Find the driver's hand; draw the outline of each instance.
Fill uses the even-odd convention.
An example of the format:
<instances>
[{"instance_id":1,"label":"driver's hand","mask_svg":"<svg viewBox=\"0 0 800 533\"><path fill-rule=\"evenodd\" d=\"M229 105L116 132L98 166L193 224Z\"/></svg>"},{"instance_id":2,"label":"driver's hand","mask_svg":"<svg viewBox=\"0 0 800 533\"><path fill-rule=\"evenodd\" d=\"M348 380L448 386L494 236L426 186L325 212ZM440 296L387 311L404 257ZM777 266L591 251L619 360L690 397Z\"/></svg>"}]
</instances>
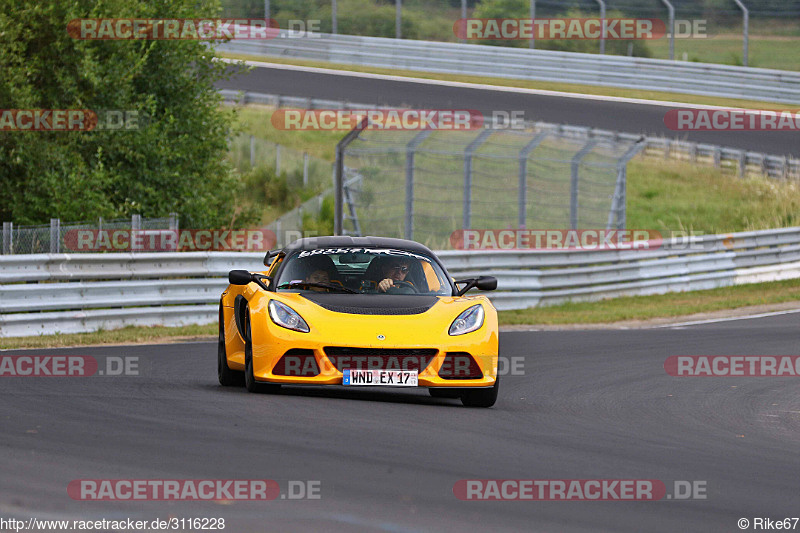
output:
<instances>
[{"instance_id":1,"label":"driver's hand","mask_svg":"<svg viewBox=\"0 0 800 533\"><path fill-rule=\"evenodd\" d=\"M387 292L389 288L393 287L394 285L393 280L389 278L385 279L383 279L378 285L378 290L381 292Z\"/></svg>"}]
</instances>

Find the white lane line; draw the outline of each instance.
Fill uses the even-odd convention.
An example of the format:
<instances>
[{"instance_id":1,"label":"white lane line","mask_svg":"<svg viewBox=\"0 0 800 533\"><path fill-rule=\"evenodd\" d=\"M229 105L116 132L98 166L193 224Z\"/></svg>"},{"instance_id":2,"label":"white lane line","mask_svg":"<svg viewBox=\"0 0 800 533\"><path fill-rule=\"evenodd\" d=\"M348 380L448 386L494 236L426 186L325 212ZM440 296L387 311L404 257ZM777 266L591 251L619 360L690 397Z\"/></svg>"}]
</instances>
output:
<instances>
[{"instance_id":1,"label":"white lane line","mask_svg":"<svg viewBox=\"0 0 800 533\"><path fill-rule=\"evenodd\" d=\"M297 71L391 81L414 83L481 90L486 90L522 94L552 96L584 100L604 101L675 108L720 110L739 109L743 108L717 106L631 98L556 91L473 83L390 75L338 70L325 68L271 63L258 61L246 61L227 58L217 58L218 60L229 63L243 63L249 66L292 71Z\"/></svg>"},{"instance_id":2,"label":"white lane line","mask_svg":"<svg viewBox=\"0 0 800 533\"><path fill-rule=\"evenodd\" d=\"M800 309L795 309L789 310L757 314L711 319L702 320L667 324L652 326L652 329L663 328L670 328L690 326L741 320L746 320L790 314L800 313Z\"/></svg>"}]
</instances>

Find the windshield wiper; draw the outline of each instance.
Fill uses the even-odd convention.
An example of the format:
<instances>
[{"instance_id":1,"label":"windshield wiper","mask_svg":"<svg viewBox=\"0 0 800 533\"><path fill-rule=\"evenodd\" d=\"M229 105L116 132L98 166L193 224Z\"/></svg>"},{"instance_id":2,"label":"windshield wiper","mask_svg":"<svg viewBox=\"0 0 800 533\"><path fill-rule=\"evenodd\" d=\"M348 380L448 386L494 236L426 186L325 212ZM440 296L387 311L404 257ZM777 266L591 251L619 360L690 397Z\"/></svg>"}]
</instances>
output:
<instances>
[{"instance_id":1,"label":"windshield wiper","mask_svg":"<svg viewBox=\"0 0 800 533\"><path fill-rule=\"evenodd\" d=\"M359 294L359 292L349 288L340 285L317 282L293 281L293 282L281 284L278 288L280 289L300 287L317 287L330 289L339 290L354 294Z\"/></svg>"}]
</instances>

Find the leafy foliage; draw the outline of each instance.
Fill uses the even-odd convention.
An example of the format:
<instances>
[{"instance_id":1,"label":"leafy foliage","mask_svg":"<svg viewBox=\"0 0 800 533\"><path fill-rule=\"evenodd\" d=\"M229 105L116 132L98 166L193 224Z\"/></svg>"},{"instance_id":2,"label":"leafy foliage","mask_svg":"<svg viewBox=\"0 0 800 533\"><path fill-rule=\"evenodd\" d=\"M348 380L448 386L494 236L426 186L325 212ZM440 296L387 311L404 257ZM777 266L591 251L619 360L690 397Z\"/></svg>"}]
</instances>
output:
<instances>
[{"instance_id":1,"label":"leafy foliage","mask_svg":"<svg viewBox=\"0 0 800 533\"><path fill-rule=\"evenodd\" d=\"M18 0L0 3L0 109L77 109L134 111L145 117L138 129L79 132L0 132L0 218L22 224L43 223L53 216L68 220L121 217L136 213L155 218L176 211L188 227L214 227L224 225L233 215L237 183L225 160L231 121L230 112L223 109L213 83L226 76L227 65L213 61L214 53L201 41L79 40L71 38L66 31L68 21L81 18L191 18L219 16L219 2L210 0L64 0L56 2Z\"/></svg>"}]
</instances>

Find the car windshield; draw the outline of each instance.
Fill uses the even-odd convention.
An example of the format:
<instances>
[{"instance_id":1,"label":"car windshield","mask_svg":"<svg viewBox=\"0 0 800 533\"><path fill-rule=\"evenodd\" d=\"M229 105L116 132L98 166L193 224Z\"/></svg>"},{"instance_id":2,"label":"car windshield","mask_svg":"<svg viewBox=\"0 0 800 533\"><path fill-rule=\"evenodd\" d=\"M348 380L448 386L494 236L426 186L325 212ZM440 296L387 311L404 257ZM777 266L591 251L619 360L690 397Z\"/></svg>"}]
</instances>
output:
<instances>
[{"instance_id":1,"label":"car windshield","mask_svg":"<svg viewBox=\"0 0 800 533\"><path fill-rule=\"evenodd\" d=\"M437 262L427 255L400 249L378 248L329 248L327 249L304 250L289 256L285 261L276 286L277 291L301 291L376 294L433 295L452 296L452 289L446 275Z\"/></svg>"}]
</instances>

